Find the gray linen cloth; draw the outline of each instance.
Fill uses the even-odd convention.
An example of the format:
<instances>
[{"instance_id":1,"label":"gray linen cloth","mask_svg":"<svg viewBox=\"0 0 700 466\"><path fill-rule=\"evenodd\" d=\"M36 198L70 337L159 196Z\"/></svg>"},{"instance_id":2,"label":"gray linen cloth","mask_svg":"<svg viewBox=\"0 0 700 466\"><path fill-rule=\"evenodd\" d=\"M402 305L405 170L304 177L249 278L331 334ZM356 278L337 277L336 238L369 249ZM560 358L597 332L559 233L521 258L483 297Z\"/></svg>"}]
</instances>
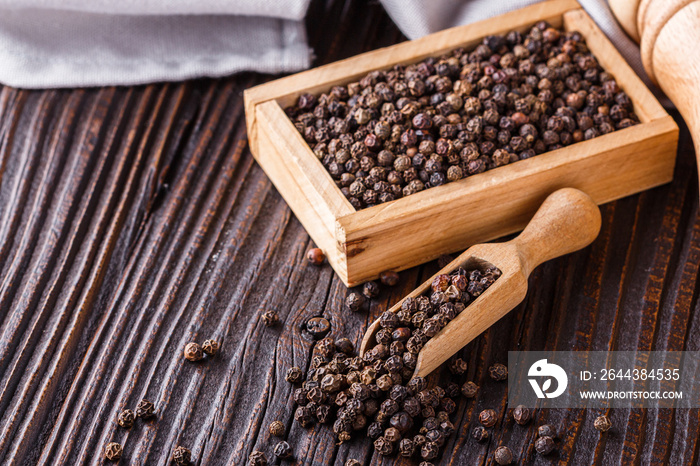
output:
<instances>
[{"instance_id":1,"label":"gray linen cloth","mask_svg":"<svg viewBox=\"0 0 700 466\"><path fill-rule=\"evenodd\" d=\"M311 52L307 43L303 19L310 0L123 0L115 2L110 0L0 0L0 82L13 86L31 88L138 84L157 81L172 81L203 76L221 76L244 70L274 73L296 71L311 66ZM533 3L538 0L381 0L390 16L409 38L416 38L446 28L479 20ZM615 20L604 0L581 0L582 5L611 39L638 73L645 78L636 44L626 36Z\"/></svg>"}]
</instances>

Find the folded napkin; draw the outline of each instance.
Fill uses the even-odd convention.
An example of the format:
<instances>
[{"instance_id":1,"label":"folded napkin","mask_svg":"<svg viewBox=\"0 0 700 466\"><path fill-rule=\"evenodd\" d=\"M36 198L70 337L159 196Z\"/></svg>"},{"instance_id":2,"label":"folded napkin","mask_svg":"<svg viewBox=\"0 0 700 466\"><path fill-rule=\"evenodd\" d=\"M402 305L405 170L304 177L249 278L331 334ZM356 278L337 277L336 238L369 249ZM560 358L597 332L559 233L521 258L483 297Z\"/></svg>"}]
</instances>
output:
<instances>
[{"instance_id":1,"label":"folded napkin","mask_svg":"<svg viewBox=\"0 0 700 466\"><path fill-rule=\"evenodd\" d=\"M221 76L244 70L274 73L300 70L310 66L310 51L307 43L303 19L310 0L139 0L0 0L0 82L13 86L31 88L138 84L156 81L171 81L203 76Z\"/></svg>"},{"instance_id":2,"label":"folded napkin","mask_svg":"<svg viewBox=\"0 0 700 466\"><path fill-rule=\"evenodd\" d=\"M99 0L0 0L0 82L13 86L31 88L142 84L157 81L173 81L202 76L221 76L244 70L273 73L297 71L311 66L311 52L307 43L303 19L310 0ZM446 28L479 20L533 3L538 0L381 0L390 16L409 38L415 38ZM638 73L645 78L637 45L627 37L615 20L604 0L581 0L582 5L611 39Z\"/></svg>"}]
</instances>

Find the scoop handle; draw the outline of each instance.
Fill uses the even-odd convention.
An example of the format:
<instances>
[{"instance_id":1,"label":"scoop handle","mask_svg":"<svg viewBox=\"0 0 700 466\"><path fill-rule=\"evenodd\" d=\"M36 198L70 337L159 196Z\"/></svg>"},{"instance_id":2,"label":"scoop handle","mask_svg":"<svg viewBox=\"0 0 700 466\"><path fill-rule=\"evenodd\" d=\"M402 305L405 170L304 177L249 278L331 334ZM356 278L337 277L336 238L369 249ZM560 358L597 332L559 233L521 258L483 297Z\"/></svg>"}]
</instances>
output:
<instances>
[{"instance_id":1,"label":"scoop handle","mask_svg":"<svg viewBox=\"0 0 700 466\"><path fill-rule=\"evenodd\" d=\"M601 225L601 217L599 208L593 200L586 194L579 190L571 188L565 188L556 191L547 197L523 232L510 242L517 248L525 277L540 264L554 258L579 250L591 243L598 235Z\"/></svg>"}]
</instances>

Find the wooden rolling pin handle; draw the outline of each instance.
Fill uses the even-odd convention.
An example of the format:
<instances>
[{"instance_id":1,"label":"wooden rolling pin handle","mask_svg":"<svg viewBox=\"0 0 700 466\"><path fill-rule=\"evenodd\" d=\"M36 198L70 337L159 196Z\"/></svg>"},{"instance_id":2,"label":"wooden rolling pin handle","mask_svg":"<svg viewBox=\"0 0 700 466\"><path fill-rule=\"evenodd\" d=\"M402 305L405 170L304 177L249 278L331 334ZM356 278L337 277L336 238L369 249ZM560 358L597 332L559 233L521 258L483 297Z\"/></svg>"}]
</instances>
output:
<instances>
[{"instance_id":1,"label":"wooden rolling pin handle","mask_svg":"<svg viewBox=\"0 0 700 466\"><path fill-rule=\"evenodd\" d=\"M653 73L660 87L676 106L687 124L693 139L697 159L700 167L700 1L696 1L687 5L675 13L662 28L653 45L652 61Z\"/></svg>"},{"instance_id":2,"label":"wooden rolling pin handle","mask_svg":"<svg viewBox=\"0 0 700 466\"><path fill-rule=\"evenodd\" d=\"M523 232L510 242L517 248L526 278L532 270L540 264L551 259L579 250L591 243L598 235L601 224L601 217L599 209L595 202L586 194L576 189L570 188L565 188L557 191L547 197Z\"/></svg>"}]
</instances>

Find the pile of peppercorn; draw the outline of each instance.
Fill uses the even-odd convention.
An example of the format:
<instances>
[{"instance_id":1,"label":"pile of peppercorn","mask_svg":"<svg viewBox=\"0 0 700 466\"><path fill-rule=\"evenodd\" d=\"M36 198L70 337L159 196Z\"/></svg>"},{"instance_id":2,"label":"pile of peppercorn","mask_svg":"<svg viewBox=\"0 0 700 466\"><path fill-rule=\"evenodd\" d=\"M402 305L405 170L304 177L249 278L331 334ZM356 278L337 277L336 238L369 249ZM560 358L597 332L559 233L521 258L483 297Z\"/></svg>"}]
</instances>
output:
<instances>
[{"instance_id":1,"label":"pile of peppercorn","mask_svg":"<svg viewBox=\"0 0 700 466\"><path fill-rule=\"evenodd\" d=\"M488 36L473 50L457 49L438 58L430 57L419 63L369 73L358 82L336 87L317 98L310 94L301 94L296 105L285 111L353 206L360 209L387 202L424 190L630 126L638 123L630 98L622 91L612 76L601 68L580 33L560 31L540 21L525 36L514 30L503 36Z\"/></svg>"},{"instance_id":2,"label":"pile of peppercorn","mask_svg":"<svg viewBox=\"0 0 700 466\"><path fill-rule=\"evenodd\" d=\"M295 412L295 420L305 427L317 422L322 424L333 422L333 429L340 443L350 440L353 433L366 430L379 454L390 455L398 451L404 458L419 455L426 461L435 460L447 438L455 429L449 417L456 409L454 398L460 394L460 386L456 383L428 388L425 379L413 376L418 354L424 345L463 310L474 299L484 292L502 273L496 267L488 267L483 270L475 269L468 271L461 268L449 275L439 275L434 279L429 294L415 298L406 298L398 312L385 311L380 317L381 328L376 335L376 345L366 352L364 357L354 356L353 344L346 337L335 340L328 337L322 339L315 346L311 366L301 386L294 391L294 400L299 405ZM448 365L451 372L458 375L464 374L467 368L465 360L453 358ZM304 375L298 367L289 368L286 378L291 383L301 383ZM463 388L466 396L473 396L473 383L467 382Z\"/></svg>"}]
</instances>

